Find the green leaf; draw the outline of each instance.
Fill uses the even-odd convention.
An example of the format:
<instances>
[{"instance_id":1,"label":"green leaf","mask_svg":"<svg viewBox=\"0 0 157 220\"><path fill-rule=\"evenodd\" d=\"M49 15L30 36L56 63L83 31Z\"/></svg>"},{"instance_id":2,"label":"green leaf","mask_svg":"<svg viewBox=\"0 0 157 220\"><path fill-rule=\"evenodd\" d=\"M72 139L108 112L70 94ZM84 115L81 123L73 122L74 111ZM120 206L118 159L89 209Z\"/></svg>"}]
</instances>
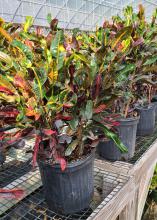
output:
<instances>
[{"instance_id":1,"label":"green leaf","mask_svg":"<svg viewBox=\"0 0 157 220\"><path fill-rule=\"evenodd\" d=\"M29 28L33 25L33 17L30 16L26 16L26 19L24 25L24 32L27 32Z\"/></svg>"},{"instance_id":2,"label":"green leaf","mask_svg":"<svg viewBox=\"0 0 157 220\"><path fill-rule=\"evenodd\" d=\"M52 20L52 16L51 13L48 13L47 18L48 23L50 24Z\"/></svg>"},{"instance_id":3,"label":"green leaf","mask_svg":"<svg viewBox=\"0 0 157 220\"><path fill-rule=\"evenodd\" d=\"M157 61L157 55L153 56L151 58L147 59L147 61L143 64L144 66L153 64L154 63Z\"/></svg>"},{"instance_id":4,"label":"green leaf","mask_svg":"<svg viewBox=\"0 0 157 220\"><path fill-rule=\"evenodd\" d=\"M78 94L74 93L71 98L71 102L74 104L78 103L77 102L77 95Z\"/></svg>"},{"instance_id":5,"label":"green leaf","mask_svg":"<svg viewBox=\"0 0 157 220\"><path fill-rule=\"evenodd\" d=\"M15 86L13 86L8 78L0 74L0 86L7 87L5 88L9 89L12 93L17 94L16 88L13 87Z\"/></svg>"},{"instance_id":6,"label":"green leaf","mask_svg":"<svg viewBox=\"0 0 157 220\"><path fill-rule=\"evenodd\" d=\"M81 60L82 61L86 64L91 64L89 62L84 55L79 53L75 53L74 56L75 59L77 60Z\"/></svg>"},{"instance_id":7,"label":"green leaf","mask_svg":"<svg viewBox=\"0 0 157 220\"><path fill-rule=\"evenodd\" d=\"M16 120L17 122L21 121L25 116L24 112L22 111L17 115Z\"/></svg>"},{"instance_id":8,"label":"green leaf","mask_svg":"<svg viewBox=\"0 0 157 220\"><path fill-rule=\"evenodd\" d=\"M63 67L64 59L64 53L60 53L58 57L57 70L59 70Z\"/></svg>"},{"instance_id":9,"label":"green leaf","mask_svg":"<svg viewBox=\"0 0 157 220\"><path fill-rule=\"evenodd\" d=\"M127 148L125 146L121 141L117 135L110 130L105 126L101 124L99 124L98 127L100 127L103 131L107 138L110 138L108 139L113 140L116 145L122 153L124 153L128 152Z\"/></svg>"},{"instance_id":10,"label":"green leaf","mask_svg":"<svg viewBox=\"0 0 157 220\"><path fill-rule=\"evenodd\" d=\"M64 35L63 30L58 30L60 31L57 31L55 38L52 40L50 50L52 54L53 57L58 58L59 52L59 45L63 43L64 39Z\"/></svg>"},{"instance_id":11,"label":"green leaf","mask_svg":"<svg viewBox=\"0 0 157 220\"><path fill-rule=\"evenodd\" d=\"M65 156L70 156L73 151L74 151L77 146L79 142L77 138L76 140L73 141L68 147L65 152Z\"/></svg>"},{"instance_id":12,"label":"green leaf","mask_svg":"<svg viewBox=\"0 0 157 220\"><path fill-rule=\"evenodd\" d=\"M30 48L24 44L20 41L16 40L13 40L11 44L13 47L17 47L18 49L24 53L27 58L27 59L32 60L33 58L33 54Z\"/></svg>"},{"instance_id":13,"label":"green leaf","mask_svg":"<svg viewBox=\"0 0 157 220\"><path fill-rule=\"evenodd\" d=\"M90 64L90 71L89 75L90 81L93 81L97 73L98 69L97 63L95 57L92 56Z\"/></svg>"},{"instance_id":14,"label":"green leaf","mask_svg":"<svg viewBox=\"0 0 157 220\"><path fill-rule=\"evenodd\" d=\"M82 117L86 120L88 120L92 118L93 112L93 104L92 100L88 100L85 108L86 109L82 109L80 113L81 113Z\"/></svg>"},{"instance_id":15,"label":"green leaf","mask_svg":"<svg viewBox=\"0 0 157 220\"><path fill-rule=\"evenodd\" d=\"M127 64L122 70L121 69L119 73L117 73L116 78L116 82L120 83L125 81L129 79L128 78L129 73L133 72L135 69L135 65L133 64Z\"/></svg>"},{"instance_id":16,"label":"green leaf","mask_svg":"<svg viewBox=\"0 0 157 220\"><path fill-rule=\"evenodd\" d=\"M68 94L68 90L63 90L61 93L60 91L59 98L60 103L62 103L66 102L66 99Z\"/></svg>"},{"instance_id":17,"label":"green leaf","mask_svg":"<svg viewBox=\"0 0 157 220\"><path fill-rule=\"evenodd\" d=\"M45 94L44 83L46 82L47 78L47 76L46 71L42 68L38 69L34 68L31 69L34 71L35 78L33 82L33 89L37 97L38 98L42 100Z\"/></svg>"},{"instance_id":18,"label":"green leaf","mask_svg":"<svg viewBox=\"0 0 157 220\"><path fill-rule=\"evenodd\" d=\"M68 122L72 130L75 130L78 125L78 119L74 118L74 119Z\"/></svg>"}]
</instances>

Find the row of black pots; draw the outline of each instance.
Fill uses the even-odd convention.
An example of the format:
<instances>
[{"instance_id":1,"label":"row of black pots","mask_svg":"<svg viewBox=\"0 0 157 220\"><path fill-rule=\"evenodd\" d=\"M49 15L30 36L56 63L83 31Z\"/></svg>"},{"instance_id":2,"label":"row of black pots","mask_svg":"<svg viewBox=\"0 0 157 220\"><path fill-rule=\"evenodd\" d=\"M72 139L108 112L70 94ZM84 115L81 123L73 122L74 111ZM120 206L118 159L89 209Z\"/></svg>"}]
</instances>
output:
<instances>
[{"instance_id":1,"label":"row of black pots","mask_svg":"<svg viewBox=\"0 0 157 220\"><path fill-rule=\"evenodd\" d=\"M136 109L139 113L139 117L135 118L125 118L119 119L120 124L117 128L117 131L121 140L123 144L127 147L128 151L127 153L123 154L119 151L117 147L112 140L107 141L103 142L100 142L97 149L98 149L98 154L105 159L113 161L122 159L127 160L132 157L133 157L135 151L136 135L139 136L144 136L152 134L155 126L155 120L157 117L157 102L153 102L155 103L149 105L145 107L140 107Z\"/></svg>"},{"instance_id":2,"label":"row of black pots","mask_svg":"<svg viewBox=\"0 0 157 220\"><path fill-rule=\"evenodd\" d=\"M45 199L49 208L53 211L60 214L72 214L80 211L88 207L91 200L93 196L94 190L94 175L93 177L94 151L90 155L80 160L67 164L65 171L61 171L59 164L52 165L43 161L38 160L39 168L44 189ZM136 134L136 129L138 134L143 135L147 135L153 132L155 124L155 109L157 109L154 104L147 108L139 108L140 117L136 118L128 119L120 119L120 126L117 127L121 141L128 147L128 153L123 155L117 150L117 148L111 140L107 143L101 143L98 147L99 153L107 159L111 159L115 160L124 157L127 159L133 156L135 148Z\"/></svg>"},{"instance_id":3,"label":"row of black pots","mask_svg":"<svg viewBox=\"0 0 157 220\"><path fill-rule=\"evenodd\" d=\"M40 172L45 194L45 198L49 208L55 212L62 214L72 214L80 211L88 207L91 200L93 196L94 188L93 178L93 174L94 152L92 154L81 160L68 164L64 172L62 172L59 165L54 165L46 164L42 161L38 161ZM155 110L157 105L151 105L146 108L139 108L138 110L141 117L129 119L120 119L120 126L117 127L121 141L128 147L128 153L123 155L119 151L112 141L110 141L106 144L102 143L98 146L99 152L103 156L105 151L105 158L114 160L119 159L123 157L127 159L133 156L135 149L136 136L136 132L141 135L147 135L153 132L155 124Z\"/></svg>"}]
</instances>

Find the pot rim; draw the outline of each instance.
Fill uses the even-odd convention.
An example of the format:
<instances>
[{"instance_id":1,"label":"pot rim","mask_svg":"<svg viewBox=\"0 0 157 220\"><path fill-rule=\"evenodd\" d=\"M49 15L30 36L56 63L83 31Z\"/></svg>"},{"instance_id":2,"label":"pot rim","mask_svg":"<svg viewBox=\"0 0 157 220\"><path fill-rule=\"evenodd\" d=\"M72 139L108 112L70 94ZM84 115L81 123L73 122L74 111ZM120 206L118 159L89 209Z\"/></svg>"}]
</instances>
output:
<instances>
[{"instance_id":1,"label":"pot rim","mask_svg":"<svg viewBox=\"0 0 157 220\"><path fill-rule=\"evenodd\" d=\"M92 157L94 158L95 153L95 149L94 149L90 152L92 153L90 153L85 156L84 156L81 158L71 162L70 163L68 162L66 166L66 170L68 168L73 168L81 165L85 162L89 161ZM46 165L50 165L55 168L60 169L60 164L58 163L51 164L51 163L47 161L47 162L43 160L40 159L36 160L40 163L44 163Z\"/></svg>"},{"instance_id":2,"label":"pot rim","mask_svg":"<svg viewBox=\"0 0 157 220\"><path fill-rule=\"evenodd\" d=\"M136 108L137 110L141 110L146 111L151 109L154 108L154 104L152 103L150 104L149 104L145 106L137 106Z\"/></svg>"},{"instance_id":3,"label":"pot rim","mask_svg":"<svg viewBox=\"0 0 157 220\"><path fill-rule=\"evenodd\" d=\"M138 121L140 118L140 116L136 116L138 117L132 117L126 118L122 117L117 119L117 121L121 122L125 122L129 121L127 122Z\"/></svg>"}]
</instances>

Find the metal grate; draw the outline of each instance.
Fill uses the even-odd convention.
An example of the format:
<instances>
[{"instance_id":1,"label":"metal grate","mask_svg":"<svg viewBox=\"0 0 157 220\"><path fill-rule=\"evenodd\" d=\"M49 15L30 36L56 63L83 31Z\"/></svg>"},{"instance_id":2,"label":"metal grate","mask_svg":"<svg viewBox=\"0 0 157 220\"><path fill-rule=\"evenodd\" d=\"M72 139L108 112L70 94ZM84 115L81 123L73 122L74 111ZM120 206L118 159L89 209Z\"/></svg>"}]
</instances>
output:
<instances>
[{"instance_id":1,"label":"metal grate","mask_svg":"<svg viewBox=\"0 0 157 220\"><path fill-rule=\"evenodd\" d=\"M152 144L157 138L157 122L154 130L154 131L151 135L143 137L137 137L136 143L136 147L134 156L130 159L129 160L128 162L134 164L139 160L140 160L140 159L145 152L150 148Z\"/></svg>"},{"instance_id":2,"label":"metal grate","mask_svg":"<svg viewBox=\"0 0 157 220\"><path fill-rule=\"evenodd\" d=\"M15 149L11 149L8 154L6 160L4 164L0 166L0 188L2 188L6 185L15 180L21 176L25 174L30 171L32 167L31 164L31 160L32 154L25 154L26 151L31 148L31 147L34 143L34 142L33 138L32 140L26 141L26 145L24 149L20 150Z\"/></svg>"},{"instance_id":3,"label":"metal grate","mask_svg":"<svg viewBox=\"0 0 157 220\"><path fill-rule=\"evenodd\" d=\"M124 158L120 159L119 161L127 162L131 164L135 164L136 162L140 160L144 153L150 148L154 141L156 141L157 137L157 123L156 123L154 131L151 135L143 137L144 136L137 136L136 141L135 152L133 157L126 161ZM96 153L96 159L98 159L103 161L104 159L104 158L99 155L97 151ZM118 161L116 161L117 166L118 165ZM109 161L111 160L108 160L108 162ZM107 161L107 159L104 160L106 160ZM111 162L113 162L112 160ZM126 166L128 166L127 164Z\"/></svg>"},{"instance_id":4,"label":"metal grate","mask_svg":"<svg viewBox=\"0 0 157 220\"><path fill-rule=\"evenodd\" d=\"M38 169L31 171L26 174L15 180L5 187L10 189L18 187L18 188L22 188L25 190L25 194L22 200L16 201L18 200L6 199L0 199L0 219L5 220L41 220L39 219L48 220L48 219L55 220L59 220L92 219L108 202L112 200L115 196L125 184L128 180L128 177L123 175L112 173L102 170L98 168L95 168L94 175L95 183L95 187L94 196L88 208L79 213L72 215L63 216L53 212L53 211L49 210L44 200L44 195L39 173Z\"/></svg>"}]
</instances>

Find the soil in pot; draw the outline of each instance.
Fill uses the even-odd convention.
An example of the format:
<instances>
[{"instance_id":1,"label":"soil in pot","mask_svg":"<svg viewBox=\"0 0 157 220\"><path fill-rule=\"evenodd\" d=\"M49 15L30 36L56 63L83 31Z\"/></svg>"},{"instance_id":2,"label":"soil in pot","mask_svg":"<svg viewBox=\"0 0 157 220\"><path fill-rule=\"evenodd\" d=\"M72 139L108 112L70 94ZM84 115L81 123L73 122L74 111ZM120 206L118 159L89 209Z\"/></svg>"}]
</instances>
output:
<instances>
[{"instance_id":1,"label":"soil in pot","mask_svg":"<svg viewBox=\"0 0 157 220\"><path fill-rule=\"evenodd\" d=\"M65 170L62 172L59 164L52 165L48 163L38 160L38 163L45 194L45 199L49 208L53 211L60 214L72 214L80 211L88 207L91 200L93 196L94 190L93 163L94 165L94 153L91 153L90 155L84 158L68 164Z\"/></svg>"},{"instance_id":2,"label":"soil in pot","mask_svg":"<svg viewBox=\"0 0 157 220\"><path fill-rule=\"evenodd\" d=\"M120 125L116 127L120 138L123 144L127 147L128 151L127 153L123 154L122 154L118 148L114 143L112 140L101 142L99 143L97 148L98 150L98 154L105 159L113 161L119 160L124 159L122 160L127 160L132 157L133 157L135 150L136 134L137 128L137 124L139 120L139 118L126 118L122 119L119 119Z\"/></svg>"},{"instance_id":3,"label":"soil in pot","mask_svg":"<svg viewBox=\"0 0 157 220\"><path fill-rule=\"evenodd\" d=\"M142 136L149 135L153 133L155 126L155 112L156 106L153 104L143 107L138 107L137 109L140 115L140 119L137 127L137 135Z\"/></svg>"}]
</instances>

